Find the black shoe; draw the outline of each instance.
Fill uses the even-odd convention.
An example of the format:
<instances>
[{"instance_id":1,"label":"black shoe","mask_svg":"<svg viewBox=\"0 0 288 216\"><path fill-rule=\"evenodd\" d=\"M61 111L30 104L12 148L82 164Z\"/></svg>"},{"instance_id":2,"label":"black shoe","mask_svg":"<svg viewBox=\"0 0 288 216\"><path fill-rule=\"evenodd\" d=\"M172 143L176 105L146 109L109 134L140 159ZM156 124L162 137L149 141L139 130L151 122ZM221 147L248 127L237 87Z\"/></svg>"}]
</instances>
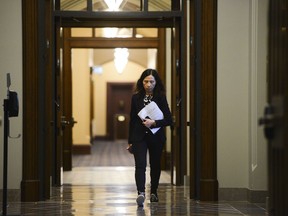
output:
<instances>
[{"instance_id":1,"label":"black shoe","mask_svg":"<svg viewBox=\"0 0 288 216\"><path fill-rule=\"evenodd\" d=\"M143 207L145 199L145 193L144 192L140 192L137 197L136 201L139 207Z\"/></svg>"},{"instance_id":2,"label":"black shoe","mask_svg":"<svg viewBox=\"0 0 288 216\"><path fill-rule=\"evenodd\" d=\"M158 196L157 194L152 193L150 197L150 202L158 202L159 201Z\"/></svg>"}]
</instances>

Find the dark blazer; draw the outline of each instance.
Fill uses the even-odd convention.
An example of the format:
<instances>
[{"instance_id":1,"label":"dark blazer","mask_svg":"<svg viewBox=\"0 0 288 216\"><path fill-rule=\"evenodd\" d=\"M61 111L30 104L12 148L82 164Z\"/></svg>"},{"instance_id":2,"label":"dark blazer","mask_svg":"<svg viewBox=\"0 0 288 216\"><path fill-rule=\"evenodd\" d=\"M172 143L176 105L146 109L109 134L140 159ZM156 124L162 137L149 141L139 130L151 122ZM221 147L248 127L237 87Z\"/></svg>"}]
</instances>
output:
<instances>
[{"instance_id":1,"label":"dark blazer","mask_svg":"<svg viewBox=\"0 0 288 216\"><path fill-rule=\"evenodd\" d=\"M136 142L142 141L147 131L152 134L149 129L145 127L142 123L142 121L138 115L139 111L144 107L143 97L139 94L135 94L132 96L131 103L130 118L129 129L129 133L128 144L132 144ZM153 96L152 100L156 103L163 113L164 117L164 119L160 120L156 120L156 127L160 127L160 128L153 136L160 139L160 141L165 142L166 140L165 132L164 127L167 126L172 125L172 117L168 104L167 99L165 95L160 95L162 96Z\"/></svg>"}]
</instances>

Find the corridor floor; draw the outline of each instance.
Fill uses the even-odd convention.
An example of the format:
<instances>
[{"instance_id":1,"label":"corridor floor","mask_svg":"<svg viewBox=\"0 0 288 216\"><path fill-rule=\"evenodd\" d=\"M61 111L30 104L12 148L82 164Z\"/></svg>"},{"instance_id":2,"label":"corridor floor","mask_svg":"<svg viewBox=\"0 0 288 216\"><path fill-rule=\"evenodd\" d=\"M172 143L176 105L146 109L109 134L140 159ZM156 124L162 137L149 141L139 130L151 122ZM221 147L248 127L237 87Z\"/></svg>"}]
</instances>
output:
<instances>
[{"instance_id":1,"label":"corridor floor","mask_svg":"<svg viewBox=\"0 0 288 216\"><path fill-rule=\"evenodd\" d=\"M159 203L153 204L149 202L149 184L147 184L147 197L143 208L138 208L135 201L136 195L134 181L134 167L76 167L70 172L64 172L63 179L63 186L58 188L53 188L51 192L51 199L46 201L22 203L18 201L8 202L7 215L41 215L45 216L70 215L84 216L88 215L105 216L116 216L129 215L144 216L148 215L173 216L189 215L198 216L205 216L216 215L220 216L237 215L251 215L256 216L263 215L267 215L264 204L253 204L245 202L201 202L189 199L189 187L181 186L171 186L169 182L170 180L169 173L162 172L159 191L158 190L159 199ZM147 175L147 183L149 183L149 178ZM148 168L147 173L150 173Z\"/></svg>"}]
</instances>

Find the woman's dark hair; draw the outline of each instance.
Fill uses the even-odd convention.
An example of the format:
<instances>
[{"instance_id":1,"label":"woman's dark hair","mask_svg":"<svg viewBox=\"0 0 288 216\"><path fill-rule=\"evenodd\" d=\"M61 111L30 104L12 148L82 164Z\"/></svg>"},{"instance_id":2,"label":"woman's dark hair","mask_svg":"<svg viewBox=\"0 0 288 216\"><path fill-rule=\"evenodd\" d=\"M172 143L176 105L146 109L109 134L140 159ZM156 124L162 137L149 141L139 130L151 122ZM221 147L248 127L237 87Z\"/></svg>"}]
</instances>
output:
<instances>
[{"instance_id":1,"label":"woman's dark hair","mask_svg":"<svg viewBox=\"0 0 288 216\"><path fill-rule=\"evenodd\" d=\"M139 94L143 95L145 94L145 90L143 86L143 81L147 76L151 75L155 78L156 84L153 91L153 95L155 96L165 94L165 88L162 81L159 76L158 72L154 69L146 69L141 75L136 84L136 87L135 92L139 93Z\"/></svg>"}]
</instances>

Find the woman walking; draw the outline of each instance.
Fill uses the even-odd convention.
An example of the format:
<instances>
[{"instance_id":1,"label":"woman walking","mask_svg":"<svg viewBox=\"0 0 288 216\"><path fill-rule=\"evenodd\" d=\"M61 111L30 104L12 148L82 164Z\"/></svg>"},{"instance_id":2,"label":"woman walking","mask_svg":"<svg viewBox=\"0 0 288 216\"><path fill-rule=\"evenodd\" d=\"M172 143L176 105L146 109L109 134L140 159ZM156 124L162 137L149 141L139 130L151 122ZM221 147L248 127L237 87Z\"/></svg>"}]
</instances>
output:
<instances>
[{"instance_id":1,"label":"woman walking","mask_svg":"<svg viewBox=\"0 0 288 216\"><path fill-rule=\"evenodd\" d=\"M134 155L135 163L135 178L138 195L136 201L139 206L143 206L146 197L145 192L147 156L147 151L149 152L150 174L151 179L150 198L150 202L158 202L158 196L157 192L161 171L161 156L164 145L166 141L165 131L164 128L172 125L172 117L167 100L164 86L156 70L152 69L146 69L139 78L136 85L136 91L131 100L128 146L127 149ZM154 106L159 110L161 118L157 119L152 119L149 113L144 117L138 113L149 104Z\"/></svg>"}]
</instances>

